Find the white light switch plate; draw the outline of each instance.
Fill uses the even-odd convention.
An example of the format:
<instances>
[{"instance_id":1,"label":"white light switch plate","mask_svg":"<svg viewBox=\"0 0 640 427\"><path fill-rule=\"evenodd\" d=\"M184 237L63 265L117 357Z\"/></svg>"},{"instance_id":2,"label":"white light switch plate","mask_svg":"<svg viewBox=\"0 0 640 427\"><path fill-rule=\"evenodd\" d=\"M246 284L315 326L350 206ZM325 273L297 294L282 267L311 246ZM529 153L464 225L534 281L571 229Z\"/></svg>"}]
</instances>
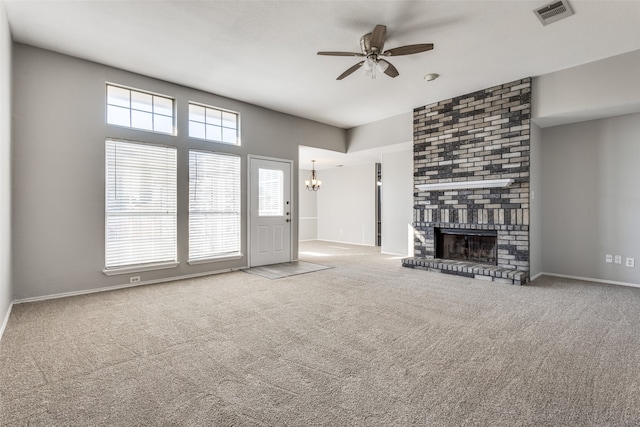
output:
<instances>
[{"instance_id":1,"label":"white light switch plate","mask_svg":"<svg viewBox=\"0 0 640 427\"><path fill-rule=\"evenodd\" d=\"M626 267L634 267L635 263L635 259L633 258L626 258Z\"/></svg>"},{"instance_id":2,"label":"white light switch plate","mask_svg":"<svg viewBox=\"0 0 640 427\"><path fill-rule=\"evenodd\" d=\"M614 261L617 264L621 264L622 262L622 256L620 255L616 255L615 254Z\"/></svg>"}]
</instances>

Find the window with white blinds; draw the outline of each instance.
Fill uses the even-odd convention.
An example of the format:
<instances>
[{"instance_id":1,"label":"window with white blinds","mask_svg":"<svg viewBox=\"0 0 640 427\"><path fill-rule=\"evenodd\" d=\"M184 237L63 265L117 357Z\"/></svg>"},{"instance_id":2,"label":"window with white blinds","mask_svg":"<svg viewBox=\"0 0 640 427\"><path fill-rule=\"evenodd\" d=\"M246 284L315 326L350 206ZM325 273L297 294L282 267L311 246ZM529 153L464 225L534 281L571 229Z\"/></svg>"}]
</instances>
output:
<instances>
[{"instance_id":1,"label":"window with white blinds","mask_svg":"<svg viewBox=\"0 0 640 427\"><path fill-rule=\"evenodd\" d=\"M240 157L231 155L209 152L190 150L189 155L189 261L196 261L240 254L240 225L241 205L240 170L241 166Z\"/></svg>"},{"instance_id":2,"label":"window with white blinds","mask_svg":"<svg viewBox=\"0 0 640 427\"><path fill-rule=\"evenodd\" d=\"M175 148L138 143L112 140L106 140L106 272L111 269L149 264L177 262L177 165Z\"/></svg>"}]
</instances>

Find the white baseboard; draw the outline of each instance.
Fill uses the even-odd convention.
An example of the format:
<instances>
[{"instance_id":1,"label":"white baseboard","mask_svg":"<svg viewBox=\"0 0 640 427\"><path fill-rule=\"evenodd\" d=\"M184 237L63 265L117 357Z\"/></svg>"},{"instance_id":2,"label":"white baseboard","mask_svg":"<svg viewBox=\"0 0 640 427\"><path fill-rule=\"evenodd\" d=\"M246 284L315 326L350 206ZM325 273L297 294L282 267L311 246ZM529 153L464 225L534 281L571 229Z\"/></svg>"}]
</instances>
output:
<instances>
[{"instance_id":1,"label":"white baseboard","mask_svg":"<svg viewBox=\"0 0 640 427\"><path fill-rule=\"evenodd\" d=\"M9 305L7 312L1 326L0 327L0 343L2 338L2 337L9 320L10 316L14 302L13 300Z\"/></svg>"},{"instance_id":2,"label":"white baseboard","mask_svg":"<svg viewBox=\"0 0 640 427\"><path fill-rule=\"evenodd\" d=\"M369 247L376 247L376 245L372 244L357 243L341 241L330 240L320 239L315 239L318 241L330 243L342 244L358 246Z\"/></svg>"},{"instance_id":3,"label":"white baseboard","mask_svg":"<svg viewBox=\"0 0 640 427\"><path fill-rule=\"evenodd\" d=\"M394 256L400 258L408 258L412 256L412 255L403 254L397 253L388 252L384 251L381 251L381 254L384 255Z\"/></svg>"},{"instance_id":4,"label":"white baseboard","mask_svg":"<svg viewBox=\"0 0 640 427\"><path fill-rule=\"evenodd\" d=\"M552 273L543 272L535 276L532 280L542 275L579 280L600 283L618 285L623 286L627 286L640 288L640 284L633 283L627 282L616 281L601 279L568 275Z\"/></svg>"},{"instance_id":5,"label":"white baseboard","mask_svg":"<svg viewBox=\"0 0 640 427\"><path fill-rule=\"evenodd\" d=\"M194 274L144 281L133 284L129 284L117 285L99 288L61 293L41 296L18 299L13 301L13 303L18 304L62 298L75 296L122 289L134 287L154 284L175 281L224 273L243 269L248 267L238 267L211 272L199 273Z\"/></svg>"},{"instance_id":6,"label":"white baseboard","mask_svg":"<svg viewBox=\"0 0 640 427\"><path fill-rule=\"evenodd\" d=\"M544 275L546 273L539 273L529 279L530 282L535 280L540 277Z\"/></svg>"}]
</instances>

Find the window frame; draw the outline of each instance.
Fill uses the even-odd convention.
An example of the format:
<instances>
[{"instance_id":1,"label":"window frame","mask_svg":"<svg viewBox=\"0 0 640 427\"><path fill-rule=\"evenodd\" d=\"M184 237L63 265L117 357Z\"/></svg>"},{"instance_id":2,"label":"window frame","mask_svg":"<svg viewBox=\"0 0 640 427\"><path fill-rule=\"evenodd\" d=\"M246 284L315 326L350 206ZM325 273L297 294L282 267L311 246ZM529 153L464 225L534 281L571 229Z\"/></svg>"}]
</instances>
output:
<instances>
[{"instance_id":1,"label":"window frame","mask_svg":"<svg viewBox=\"0 0 640 427\"><path fill-rule=\"evenodd\" d=\"M104 195L105 199L104 216L105 235L104 248L104 257L105 267L102 272L108 276L122 274L164 269L177 267L180 264L178 260L178 226L177 222L178 216L178 149L172 146L107 137L105 140L105 174ZM168 149L173 151L175 159L175 163L172 169L174 184L173 188L174 192L173 197L174 211L171 213L174 218L175 225L173 241L174 247L173 254L175 259L171 260L159 260L136 263L107 266L109 234L109 230L108 223L110 214L109 205L109 186L110 182L109 177L110 170L108 152L110 143L121 143L142 146ZM138 212L131 210L129 216L137 216L144 212ZM112 216L126 216L127 213L118 215L118 212L111 212Z\"/></svg>"},{"instance_id":2,"label":"window frame","mask_svg":"<svg viewBox=\"0 0 640 427\"><path fill-rule=\"evenodd\" d=\"M284 203L285 199L284 190L284 174L282 170L278 169L268 169L258 168L258 184L259 188L258 193L258 211L257 216L261 218L276 218L285 216L284 209ZM263 171L268 172L275 172L263 177ZM269 179L270 185L263 185ZM274 181L277 185L273 185ZM278 198L274 197L275 194Z\"/></svg>"},{"instance_id":3,"label":"window frame","mask_svg":"<svg viewBox=\"0 0 640 427\"><path fill-rule=\"evenodd\" d=\"M187 110L187 130L189 138L205 141L223 144L230 146L241 146L241 116L239 112L193 101L188 101ZM221 118L221 125L212 125L220 128L221 132L225 129L235 129L235 143L227 142L221 139L206 138L206 129L207 123L206 119L207 115L207 110L211 110L222 113L230 113L236 116L236 127L234 128L227 127L222 125L223 121ZM205 121L192 120L191 115L191 106L201 107L205 109L204 115ZM204 125L205 127L205 137L193 136L191 133L191 124L192 122Z\"/></svg>"},{"instance_id":4,"label":"window frame","mask_svg":"<svg viewBox=\"0 0 640 427\"><path fill-rule=\"evenodd\" d=\"M175 98L170 96L150 91L140 89L110 82L105 82L105 123L110 126L114 126L122 128L155 133L155 134L177 136L177 103ZM125 90L129 91L129 107L109 103L109 87ZM127 109L129 113L129 125L118 124L109 122L109 106L113 107ZM151 105L152 111L141 110L132 107L131 92L136 92L142 94L152 96ZM132 112L138 112L151 114L152 128L136 127L132 126ZM154 100L156 97L171 101L171 116L155 112L155 104ZM171 118L171 132L166 132L154 129L155 120L155 116L159 116Z\"/></svg>"},{"instance_id":5,"label":"window frame","mask_svg":"<svg viewBox=\"0 0 640 427\"><path fill-rule=\"evenodd\" d=\"M188 189L188 204L187 208L188 214L188 249L188 264L191 265L240 259L243 257L242 248L243 235L242 218L242 187L241 183L242 175L242 156L235 154L208 150L192 149L188 149L188 174L189 178ZM192 153L196 153L215 156L223 156L233 158L238 161L238 173L237 177L238 187L237 208L238 221L237 234L237 251L220 252L196 258L192 257L192 251L191 247L192 239L191 235L192 225L191 221L192 215L192 185L191 175L192 171L191 159Z\"/></svg>"}]
</instances>

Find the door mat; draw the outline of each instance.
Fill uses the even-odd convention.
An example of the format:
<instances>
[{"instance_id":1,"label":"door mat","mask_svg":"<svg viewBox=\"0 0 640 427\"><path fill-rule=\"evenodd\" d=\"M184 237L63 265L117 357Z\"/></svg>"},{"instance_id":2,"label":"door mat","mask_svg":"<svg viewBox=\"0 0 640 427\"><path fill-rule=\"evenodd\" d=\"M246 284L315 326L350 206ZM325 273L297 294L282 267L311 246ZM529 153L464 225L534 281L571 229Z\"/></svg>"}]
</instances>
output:
<instances>
[{"instance_id":1,"label":"door mat","mask_svg":"<svg viewBox=\"0 0 640 427\"><path fill-rule=\"evenodd\" d=\"M334 267L327 266L301 261L294 262L290 262L249 268L242 270L248 273L257 275L271 280L323 270L332 268Z\"/></svg>"}]
</instances>

